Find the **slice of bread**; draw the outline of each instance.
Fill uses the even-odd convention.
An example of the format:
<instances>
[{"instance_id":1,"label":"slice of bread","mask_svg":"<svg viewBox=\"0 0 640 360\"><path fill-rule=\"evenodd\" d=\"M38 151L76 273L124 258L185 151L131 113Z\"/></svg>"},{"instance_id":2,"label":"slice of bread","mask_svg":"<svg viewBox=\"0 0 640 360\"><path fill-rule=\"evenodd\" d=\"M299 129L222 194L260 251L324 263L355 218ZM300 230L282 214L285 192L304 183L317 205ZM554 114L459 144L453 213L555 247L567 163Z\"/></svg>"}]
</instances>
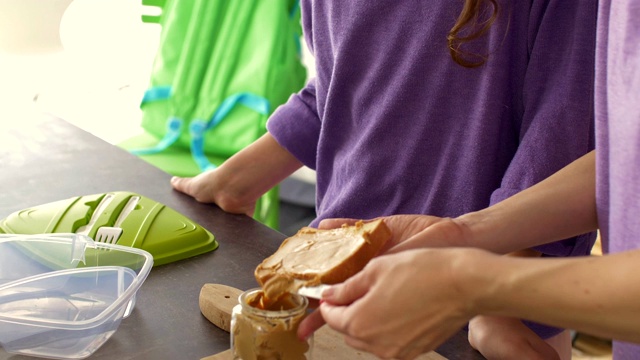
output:
<instances>
[{"instance_id":1,"label":"slice of bread","mask_svg":"<svg viewBox=\"0 0 640 360\"><path fill-rule=\"evenodd\" d=\"M359 272L379 251L385 243L391 236L391 232L382 219L366 223L360 221L352 226L345 225L335 229L319 229L304 227L291 237L285 239L277 251L261 263L255 270L256 279L263 289L267 299L276 299L289 292L296 292L301 286L313 286L321 284L333 284L342 282Z\"/></svg>"}]
</instances>

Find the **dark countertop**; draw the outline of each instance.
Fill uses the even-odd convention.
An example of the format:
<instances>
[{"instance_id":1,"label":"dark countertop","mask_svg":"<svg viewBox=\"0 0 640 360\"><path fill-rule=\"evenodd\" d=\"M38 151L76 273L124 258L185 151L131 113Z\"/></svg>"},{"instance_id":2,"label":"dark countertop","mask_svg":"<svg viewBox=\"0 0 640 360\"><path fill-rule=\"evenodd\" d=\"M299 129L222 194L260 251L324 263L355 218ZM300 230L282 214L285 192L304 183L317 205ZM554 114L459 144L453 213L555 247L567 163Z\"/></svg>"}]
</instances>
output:
<instances>
[{"instance_id":1,"label":"dark countertop","mask_svg":"<svg viewBox=\"0 0 640 360\"><path fill-rule=\"evenodd\" d=\"M198 303L200 289L206 283L218 283L245 289L257 287L252 271L263 259L275 251L285 236L244 215L227 214L214 205L202 204L183 194L173 191L169 183L171 176L128 153L60 119L50 116L42 116L34 119L16 119L0 136L0 162L2 166L0 178L0 219L18 210L71 197L115 191L131 191L163 203L190 218L212 232L219 243L219 248L212 252L154 268L138 293L136 307L131 316L123 320L115 334L90 359L198 359L229 349L229 334L214 326L200 314ZM438 352L449 359L483 359L468 344L465 333L461 332L441 347ZM0 359L33 359L25 356L12 356L0 348Z\"/></svg>"}]
</instances>

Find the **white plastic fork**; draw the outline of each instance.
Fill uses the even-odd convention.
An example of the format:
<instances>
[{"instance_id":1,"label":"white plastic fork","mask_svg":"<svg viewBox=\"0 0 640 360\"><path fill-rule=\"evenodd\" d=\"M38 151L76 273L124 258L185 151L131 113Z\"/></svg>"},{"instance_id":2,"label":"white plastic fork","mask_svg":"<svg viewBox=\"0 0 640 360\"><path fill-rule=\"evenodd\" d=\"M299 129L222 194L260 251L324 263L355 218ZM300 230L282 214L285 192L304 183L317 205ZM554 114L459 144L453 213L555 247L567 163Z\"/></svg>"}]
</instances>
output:
<instances>
[{"instance_id":1,"label":"white plastic fork","mask_svg":"<svg viewBox=\"0 0 640 360\"><path fill-rule=\"evenodd\" d=\"M89 221L86 225L80 227L76 230L76 234L84 235L88 235L92 229L100 215L102 214L112 200L113 200L114 194L106 194L102 199L95 209Z\"/></svg>"},{"instance_id":2,"label":"white plastic fork","mask_svg":"<svg viewBox=\"0 0 640 360\"><path fill-rule=\"evenodd\" d=\"M140 196L132 196L128 201L116 220L113 226L103 226L99 228L96 234L95 241L104 243L115 244L120 237L123 231L121 227L122 223L135 207L140 200Z\"/></svg>"}]
</instances>

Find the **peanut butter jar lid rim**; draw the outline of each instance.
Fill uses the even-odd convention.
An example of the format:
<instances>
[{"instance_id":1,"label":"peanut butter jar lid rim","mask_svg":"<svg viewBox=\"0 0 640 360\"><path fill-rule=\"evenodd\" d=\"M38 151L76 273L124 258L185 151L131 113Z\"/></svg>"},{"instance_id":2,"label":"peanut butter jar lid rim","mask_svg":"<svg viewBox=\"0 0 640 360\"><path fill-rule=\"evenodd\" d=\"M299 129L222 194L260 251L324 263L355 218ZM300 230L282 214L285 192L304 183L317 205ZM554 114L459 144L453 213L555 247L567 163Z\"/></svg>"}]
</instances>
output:
<instances>
[{"instance_id":1,"label":"peanut butter jar lid rim","mask_svg":"<svg viewBox=\"0 0 640 360\"><path fill-rule=\"evenodd\" d=\"M275 310L265 310L250 306L246 300L251 296L263 290L260 288L252 288L239 295L238 301L243 310L247 310L253 313L261 316L273 318L284 317L290 317L293 315L303 314L306 310L308 305L308 300L305 296L291 292L291 295L297 305L290 309L274 311Z\"/></svg>"}]
</instances>

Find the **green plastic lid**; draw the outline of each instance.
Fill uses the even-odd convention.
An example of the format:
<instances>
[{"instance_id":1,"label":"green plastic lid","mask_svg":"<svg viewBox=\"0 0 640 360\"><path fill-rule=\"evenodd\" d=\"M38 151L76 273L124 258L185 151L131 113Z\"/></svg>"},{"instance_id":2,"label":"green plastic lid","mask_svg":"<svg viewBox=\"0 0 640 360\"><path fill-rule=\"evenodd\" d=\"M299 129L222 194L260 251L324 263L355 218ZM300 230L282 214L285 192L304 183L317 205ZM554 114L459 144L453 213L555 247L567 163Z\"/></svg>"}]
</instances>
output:
<instances>
[{"instance_id":1,"label":"green plastic lid","mask_svg":"<svg viewBox=\"0 0 640 360\"><path fill-rule=\"evenodd\" d=\"M209 231L178 212L156 201L131 192L119 191L107 193L81 196L24 209L11 214L0 222L0 233L17 234L72 233L84 234L99 242L112 243L146 250L154 256L154 265L160 265L205 253L217 249L218 243Z\"/></svg>"}]
</instances>

